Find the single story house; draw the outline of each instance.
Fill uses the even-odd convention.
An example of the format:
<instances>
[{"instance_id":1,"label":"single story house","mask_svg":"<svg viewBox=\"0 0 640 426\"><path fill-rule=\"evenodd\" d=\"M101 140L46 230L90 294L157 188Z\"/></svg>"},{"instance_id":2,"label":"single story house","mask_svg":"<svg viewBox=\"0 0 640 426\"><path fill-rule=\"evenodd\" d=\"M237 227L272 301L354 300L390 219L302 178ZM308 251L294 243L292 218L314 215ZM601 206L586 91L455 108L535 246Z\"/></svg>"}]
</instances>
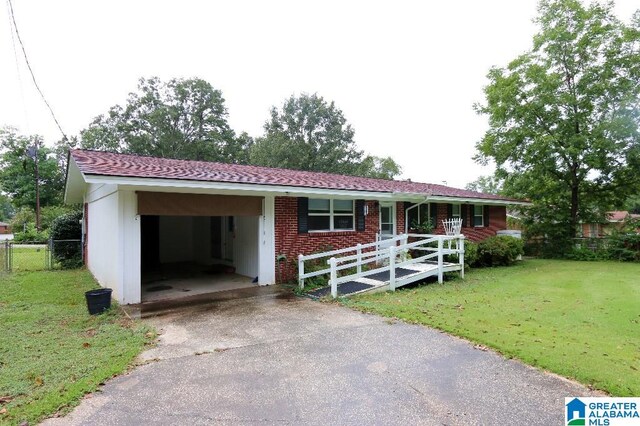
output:
<instances>
[{"instance_id":1,"label":"single story house","mask_svg":"<svg viewBox=\"0 0 640 426\"><path fill-rule=\"evenodd\" d=\"M605 220L601 222L583 223L581 225L581 229L583 237L592 238L604 237L612 234L616 230L620 230L627 221L634 219L640 219L640 214L634 214L627 211L610 211L606 213Z\"/></svg>"},{"instance_id":2,"label":"single story house","mask_svg":"<svg viewBox=\"0 0 640 426\"><path fill-rule=\"evenodd\" d=\"M84 150L70 150L65 189L65 202L84 204L84 236L86 265L101 285L113 289L114 297L122 304L135 304L145 300L147 276L160 268L165 274L167 265L177 265L172 271L173 275L183 273L185 279L193 275L193 264L211 268L204 271L212 276L222 271L265 285L296 278L296 256L332 247L336 249L376 241L377 235L392 236L406 232L412 223L430 218L435 225L434 233L443 233L442 219L454 217L463 219L462 233L470 240L478 241L506 228L506 207L526 202L446 186L406 181L377 179L253 166L167 159Z\"/></svg>"}]
</instances>

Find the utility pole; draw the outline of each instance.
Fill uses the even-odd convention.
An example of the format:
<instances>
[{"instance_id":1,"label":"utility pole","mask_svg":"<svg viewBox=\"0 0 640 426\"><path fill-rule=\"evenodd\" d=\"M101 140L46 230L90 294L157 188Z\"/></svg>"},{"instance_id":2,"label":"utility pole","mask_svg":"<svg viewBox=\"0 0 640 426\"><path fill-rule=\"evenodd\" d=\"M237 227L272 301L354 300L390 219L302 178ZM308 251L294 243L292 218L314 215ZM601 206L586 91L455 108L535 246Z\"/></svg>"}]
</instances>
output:
<instances>
[{"instance_id":1,"label":"utility pole","mask_svg":"<svg viewBox=\"0 0 640 426\"><path fill-rule=\"evenodd\" d=\"M34 159L35 169L35 181L36 203L36 227L37 231L40 231L40 201L39 180L38 157L39 142L39 138L36 137L34 145L28 148L28 156Z\"/></svg>"}]
</instances>

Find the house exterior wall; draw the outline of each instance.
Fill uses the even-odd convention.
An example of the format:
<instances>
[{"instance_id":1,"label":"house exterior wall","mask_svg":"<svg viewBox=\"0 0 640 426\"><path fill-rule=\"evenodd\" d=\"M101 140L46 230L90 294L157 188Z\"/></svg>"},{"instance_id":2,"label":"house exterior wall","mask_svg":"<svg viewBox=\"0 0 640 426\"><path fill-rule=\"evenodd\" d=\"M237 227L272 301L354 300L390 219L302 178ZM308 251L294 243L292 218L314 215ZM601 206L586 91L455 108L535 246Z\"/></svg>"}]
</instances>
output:
<instances>
[{"instance_id":1,"label":"house exterior wall","mask_svg":"<svg viewBox=\"0 0 640 426\"><path fill-rule=\"evenodd\" d=\"M353 246L359 243L363 244L375 241L379 226L379 216L378 205L372 201L366 201L369 214L365 216L365 232L354 231L298 233L297 198L293 197L275 197L275 250L276 256L286 255L286 260L279 261L279 274L278 281L285 281L294 279L297 275L297 258L299 254L308 254L318 251L322 251Z\"/></svg>"},{"instance_id":2,"label":"house exterior wall","mask_svg":"<svg viewBox=\"0 0 640 426\"><path fill-rule=\"evenodd\" d=\"M118 190L119 206L118 224L119 236L118 254L119 256L118 267L118 285L121 291L118 301L123 304L141 303L141 243L140 218L137 213L137 194L132 191Z\"/></svg>"},{"instance_id":3,"label":"house exterior wall","mask_svg":"<svg viewBox=\"0 0 640 426\"><path fill-rule=\"evenodd\" d=\"M293 197L275 197L275 235L276 257L284 255L285 259L278 262L278 281L282 282L297 279L297 258L299 254L310 254L314 252L334 249L338 249L374 242L379 231L379 217L378 202L367 200L368 214L365 218L365 230L361 232L354 231L298 233L297 199ZM463 227L462 232L470 241L480 241L488 237L496 235L496 231L506 229L506 206L485 206L489 211L489 226L477 227ZM404 233L405 219L404 202L397 202L396 207L396 234ZM438 226L434 229L433 234L445 234L441 221L448 217L448 209L447 204L437 204L437 218ZM464 222L471 223L471 211Z\"/></svg>"},{"instance_id":4,"label":"house exterior wall","mask_svg":"<svg viewBox=\"0 0 640 426\"><path fill-rule=\"evenodd\" d=\"M122 304L140 303L140 223L137 213L137 200L135 192L119 190L115 185L90 185L85 196L87 204L88 221L87 226L87 267L101 286L113 289L112 297Z\"/></svg>"},{"instance_id":5,"label":"house exterior wall","mask_svg":"<svg viewBox=\"0 0 640 426\"><path fill-rule=\"evenodd\" d=\"M259 234L259 218L256 216L239 216L235 218L236 224L236 232L234 246L234 265L238 274L252 278L258 276L259 272L259 246L258 242Z\"/></svg>"},{"instance_id":6,"label":"house exterior wall","mask_svg":"<svg viewBox=\"0 0 640 426\"><path fill-rule=\"evenodd\" d=\"M491 236L495 236L498 230L503 230L507 229L506 206L495 206L485 205L484 208L489 210L489 222L488 226L479 227L469 226L464 226L473 223L473 219L471 209L467 209L467 217L463 221L463 225L461 232L468 240L475 242L481 241ZM437 225L433 232L434 234L441 235L445 233L443 228L442 221L448 218L448 208L447 204L437 204Z\"/></svg>"},{"instance_id":7,"label":"house exterior wall","mask_svg":"<svg viewBox=\"0 0 640 426\"><path fill-rule=\"evenodd\" d=\"M118 285L118 267L116 263L118 256L118 239L119 235L118 228L118 191L113 187L109 192L102 191L89 199L87 203L88 215L90 219L88 223L87 238L88 247L86 260L88 268L101 286L112 288L114 298L118 299L123 290Z\"/></svg>"}]
</instances>

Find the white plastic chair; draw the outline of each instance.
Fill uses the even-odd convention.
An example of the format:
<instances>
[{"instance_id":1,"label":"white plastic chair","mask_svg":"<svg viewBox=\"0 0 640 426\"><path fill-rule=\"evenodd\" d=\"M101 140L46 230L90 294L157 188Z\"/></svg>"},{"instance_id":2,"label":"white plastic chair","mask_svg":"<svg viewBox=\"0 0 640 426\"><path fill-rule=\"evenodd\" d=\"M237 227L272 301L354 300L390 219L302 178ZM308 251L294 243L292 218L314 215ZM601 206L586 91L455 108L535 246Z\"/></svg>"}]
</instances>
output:
<instances>
[{"instance_id":1,"label":"white plastic chair","mask_svg":"<svg viewBox=\"0 0 640 426\"><path fill-rule=\"evenodd\" d=\"M462 225L462 218L450 218L442 220L443 225L445 232L446 236L455 236L460 234ZM448 240L448 249L451 249L451 244L452 240ZM456 239L455 243L456 245L456 249L458 249L458 242Z\"/></svg>"}]
</instances>

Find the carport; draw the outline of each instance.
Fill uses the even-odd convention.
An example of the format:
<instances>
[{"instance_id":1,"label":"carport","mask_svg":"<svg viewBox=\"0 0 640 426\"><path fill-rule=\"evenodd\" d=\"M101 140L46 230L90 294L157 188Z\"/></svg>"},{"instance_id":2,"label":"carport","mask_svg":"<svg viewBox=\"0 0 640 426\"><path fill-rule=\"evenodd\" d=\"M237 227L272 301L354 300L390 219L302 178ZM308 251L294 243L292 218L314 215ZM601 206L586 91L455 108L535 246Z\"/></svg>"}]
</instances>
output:
<instances>
[{"instance_id":1,"label":"carport","mask_svg":"<svg viewBox=\"0 0 640 426\"><path fill-rule=\"evenodd\" d=\"M141 302L162 300L200 294L255 286L258 278L259 218L262 214L263 197L137 191L141 238Z\"/></svg>"}]
</instances>

